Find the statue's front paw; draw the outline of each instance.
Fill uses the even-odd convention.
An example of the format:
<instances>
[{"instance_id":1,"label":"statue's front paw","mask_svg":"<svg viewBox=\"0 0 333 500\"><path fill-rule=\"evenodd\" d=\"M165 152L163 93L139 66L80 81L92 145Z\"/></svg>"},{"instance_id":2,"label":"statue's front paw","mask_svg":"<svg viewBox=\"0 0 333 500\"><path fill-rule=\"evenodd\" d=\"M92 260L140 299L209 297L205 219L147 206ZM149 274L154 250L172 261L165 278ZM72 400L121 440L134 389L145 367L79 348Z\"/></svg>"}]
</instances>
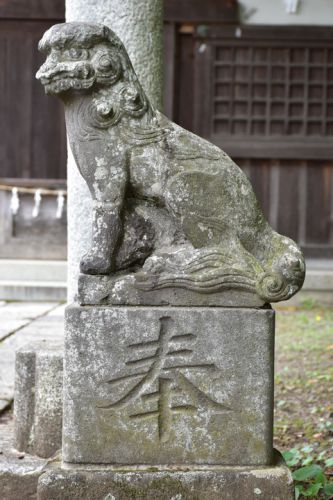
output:
<instances>
[{"instance_id":1,"label":"statue's front paw","mask_svg":"<svg viewBox=\"0 0 333 500\"><path fill-rule=\"evenodd\" d=\"M83 257L80 263L80 269L81 273L86 274L90 274L95 275L102 274L100 275L110 274L112 270L111 259L105 258L100 257L89 253Z\"/></svg>"}]
</instances>

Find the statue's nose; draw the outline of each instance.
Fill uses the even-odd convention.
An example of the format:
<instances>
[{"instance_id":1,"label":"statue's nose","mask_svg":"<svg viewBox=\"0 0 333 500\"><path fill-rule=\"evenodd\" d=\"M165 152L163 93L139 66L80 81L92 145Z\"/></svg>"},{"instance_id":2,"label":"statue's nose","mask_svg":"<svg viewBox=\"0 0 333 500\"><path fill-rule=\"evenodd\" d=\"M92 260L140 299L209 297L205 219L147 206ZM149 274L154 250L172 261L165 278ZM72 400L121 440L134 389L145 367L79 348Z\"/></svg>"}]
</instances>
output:
<instances>
[{"instance_id":1,"label":"statue's nose","mask_svg":"<svg viewBox=\"0 0 333 500\"><path fill-rule=\"evenodd\" d=\"M53 79L56 75L59 75L63 73L66 73L71 70L68 68L66 64L53 62L49 63L46 61L40 68L36 74L36 78L43 84L48 82Z\"/></svg>"},{"instance_id":2,"label":"statue's nose","mask_svg":"<svg viewBox=\"0 0 333 500\"><path fill-rule=\"evenodd\" d=\"M36 77L38 80L47 79L51 78L55 73L55 67L50 65L46 62L39 68L39 69L36 74Z\"/></svg>"}]
</instances>

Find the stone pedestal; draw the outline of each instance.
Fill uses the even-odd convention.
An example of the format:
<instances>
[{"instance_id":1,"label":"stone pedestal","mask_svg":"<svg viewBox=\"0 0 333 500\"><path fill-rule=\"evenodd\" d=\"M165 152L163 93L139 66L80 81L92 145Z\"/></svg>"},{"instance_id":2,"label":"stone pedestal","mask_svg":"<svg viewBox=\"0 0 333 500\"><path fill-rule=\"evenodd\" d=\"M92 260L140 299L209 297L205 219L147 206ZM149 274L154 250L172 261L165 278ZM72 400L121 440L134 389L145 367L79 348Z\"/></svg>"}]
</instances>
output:
<instances>
[{"instance_id":1,"label":"stone pedestal","mask_svg":"<svg viewBox=\"0 0 333 500\"><path fill-rule=\"evenodd\" d=\"M266 467L216 466L204 467L196 469L189 467L185 470L179 468L142 468L129 466L124 471L111 466L107 468L82 467L78 466L73 469L58 469L47 472L40 477L38 485L38 500L166 500L200 500L207 498L214 500L294 500L292 474L277 455L276 462L273 466Z\"/></svg>"},{"instance_id":2,"label":"stone pedestal","mask_svg":"<svg viewBox=\"0 0 333 500\"><path fill-rule=\"evenodd\" d=\"M108 307L70 306L66 312L66 339L65 346L63 454L64 462L99 464L148 464L153 466L164 464L264 465L272 463L273 363L274 339L274 312L270 309L171 307Z\"/></svg>"}]
</instances>

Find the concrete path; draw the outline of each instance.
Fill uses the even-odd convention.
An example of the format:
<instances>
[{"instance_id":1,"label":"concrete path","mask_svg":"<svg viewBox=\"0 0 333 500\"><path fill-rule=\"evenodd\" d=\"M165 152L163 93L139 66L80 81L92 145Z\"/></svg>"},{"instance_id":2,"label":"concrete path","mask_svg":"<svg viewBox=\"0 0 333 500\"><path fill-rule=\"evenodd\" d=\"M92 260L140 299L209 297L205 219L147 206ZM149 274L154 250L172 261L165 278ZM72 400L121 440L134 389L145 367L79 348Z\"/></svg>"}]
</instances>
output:
<instances>
[{"instance_id":1,"label":"concrete path","mask_svg":"<svg viewBox=\"0 0 333 500\"><path fill-rule=\"evenodd\" d=\"M41 340L49 341L62 339L64 330L63 321L65 304L52 302L0 302L0 412L6 409L12 403L14 392L15 364L15 350L32 341Z\"/></svg>"}]
</instances>

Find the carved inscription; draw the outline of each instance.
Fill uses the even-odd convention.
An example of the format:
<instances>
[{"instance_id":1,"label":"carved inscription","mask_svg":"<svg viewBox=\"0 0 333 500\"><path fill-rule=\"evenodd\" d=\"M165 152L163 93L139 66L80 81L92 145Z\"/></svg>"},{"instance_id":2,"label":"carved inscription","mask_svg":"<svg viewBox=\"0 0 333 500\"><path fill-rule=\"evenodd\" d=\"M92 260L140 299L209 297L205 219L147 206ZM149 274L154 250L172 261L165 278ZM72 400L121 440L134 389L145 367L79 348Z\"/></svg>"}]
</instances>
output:
<instances>
[{"instance_id":1,"label":"carved inscription","mask_svg":"<svg viewBox=\"0 0 333 500\"><path fill-rule=\"evenodd\" d=\"M114 411L122 409L139 400L144 404L145 410L137 412L129 412L129 419L136 420L142 420L157 419L159 440L163 443L168 441L172 424L173 414L196 413L200 408L218 413L231 412L233 409L216 401L194 384L183 372L210 372L218 370L214 363L192 363L191 359L197 336L191 333L177 334L172 327L172 318L163 317L159 319L159 334L157 339L128 345L129 357L125 364L128 369L128 373L105 382L110 388L112 397L112 390L121 384L133 381L134 385L124 391L120 398L112 402L106 402L96 406L100 408ZM174 399L183 395L191 402L184 404L175 403Z\"/></svg>"}]
</instances>

